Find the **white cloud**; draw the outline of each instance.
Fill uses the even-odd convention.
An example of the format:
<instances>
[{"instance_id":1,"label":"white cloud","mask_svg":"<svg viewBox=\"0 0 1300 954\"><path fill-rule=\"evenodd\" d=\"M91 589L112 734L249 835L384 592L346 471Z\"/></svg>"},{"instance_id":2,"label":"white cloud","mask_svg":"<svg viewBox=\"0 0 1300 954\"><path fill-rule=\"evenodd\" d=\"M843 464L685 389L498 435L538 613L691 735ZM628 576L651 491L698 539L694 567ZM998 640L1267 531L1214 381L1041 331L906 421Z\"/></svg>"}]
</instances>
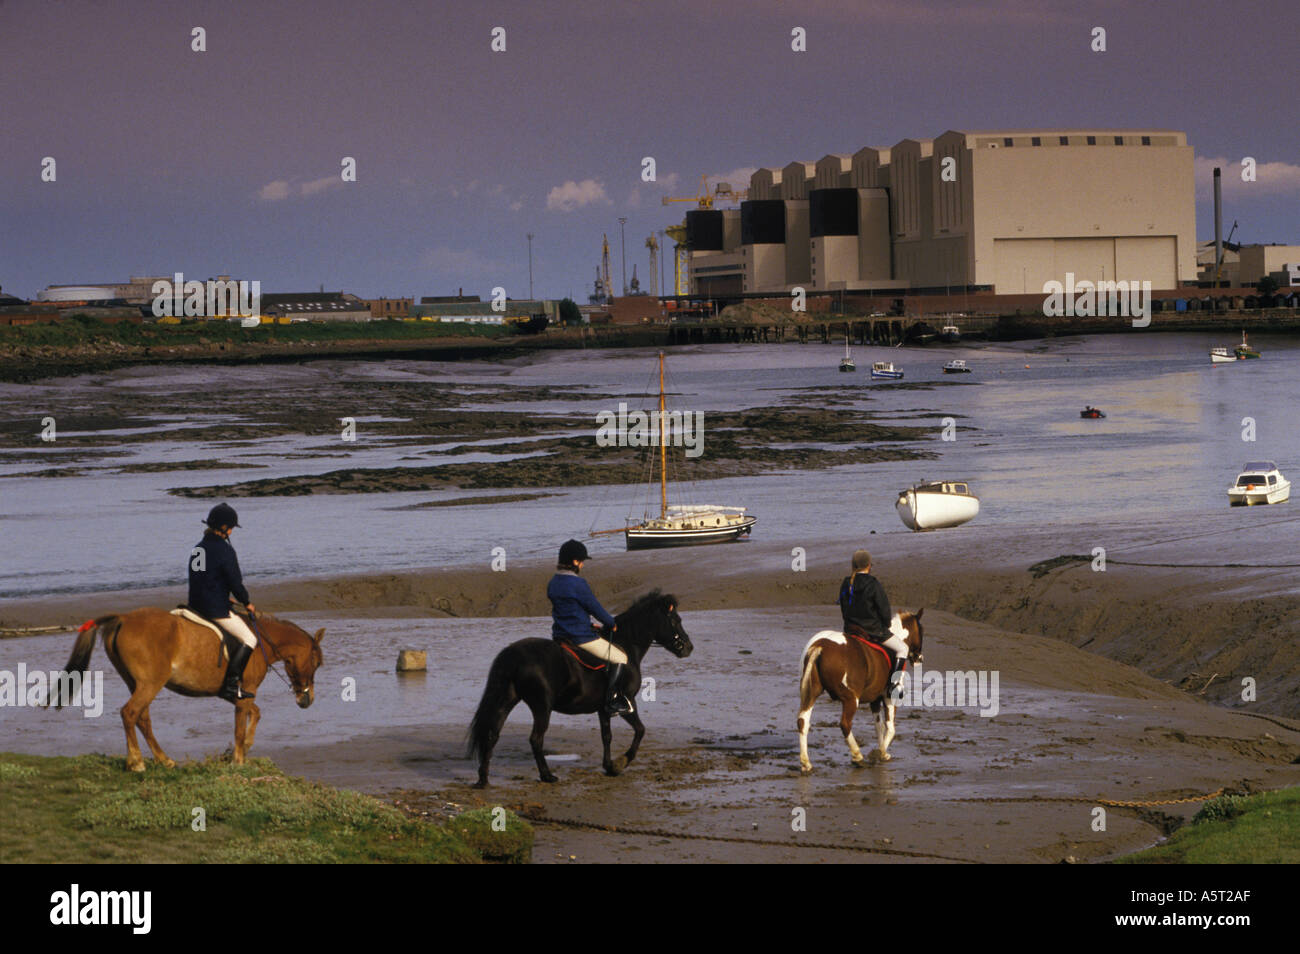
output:
<instances>
[{"instance_id":1,"label":"white cloud","mask_svg":"<svg viewBox=\"0 0 1300 954\"><path fill-rule=\"evenodd\" d=\"M286 180L275 180L265 185L259 190L258 197L265 201L279 201L289 197L291 188L290 183Z\"/></svg>"},{"instance_id":2,"label":"white cloud","mask_svg":"<svg viewBox=\"0 0 1300 954\"><path fill-rule=\"evenodd\" d=\"M333 187L342 185L343 181L340 175L327 176L301 184L299 188L299 194L303 196L311 195Z\"/></svg>"},{"instance_id":3,"label":"white cloud","mask_svg":"<svg viewBox=\"0 0 1300 954\"><path fill-rule=\"evenodd\" d=\"M547 209L568 212L597 203L612 204L602 183L593 179L585 179L580 183L569 180L562 185L552 188L547 197Z\"/></svg>"},{"instance_id":4,"label":"white cloud","mask_svg":"<svg viewBox=\"0 0 1300 954\"><path fill-rule=\"evenodd\" d=\"M1292 194L1300 192L1300 165L1280 161L1272 162L1261 161L1256 157L1255 182L1242 181L1242 156L1234 159L1203 157L1195 157L1194 162L1194 174L1197 196L1210 197L1213 193L1213 168L1220 167L1223 195L1241 198L1270 195Z\"/></svg>"},{"instance_id":5,"label":"white cloud","mask_svg":"<svg viewBox=\"0 0 1300 954\"><path fill-rule=\"evenodd\" d=\"M301 197L313 195L343 184L341 176L331 175L304 182L295 180L279 179L266 184L257 193L258 198L263 201L273 202L282 201L294 196Z\"/></svg>"}]
</instances>

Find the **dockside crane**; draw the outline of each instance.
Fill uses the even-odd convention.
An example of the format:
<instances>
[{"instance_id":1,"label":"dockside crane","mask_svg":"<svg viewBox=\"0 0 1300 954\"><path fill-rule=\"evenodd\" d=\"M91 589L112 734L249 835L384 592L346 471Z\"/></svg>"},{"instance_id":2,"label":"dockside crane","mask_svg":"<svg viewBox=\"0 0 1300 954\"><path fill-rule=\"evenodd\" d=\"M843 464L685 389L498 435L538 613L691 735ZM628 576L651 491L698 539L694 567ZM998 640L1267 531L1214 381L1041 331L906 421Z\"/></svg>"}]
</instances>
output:
<instances>
[{"instance_id":1,"label":"dockside crane","mask_svg":"<svg viewBox=\"0 0 1300 954\"><path fill-rule=\"evenodd\" d=\"M645 245L649 252L650 274L650 296L659 297L659 277L658 254L659 244L653 232L645 241Z\"/></svg>"},{"instance_id":2,"label":"dockside crane","mask_svg":"<svg viewBox=\"0 0 1300 954\"><path fill-rule=\"evenodd\" d=\"M695 202L699 209L712 210L717 201L743 202L748 197L748 190L734 190L728 182L719 181L710 192L708 185L708 176L702 175L699 192L694 196L676 197L663 197L662 202L664 206L680 202ZM679 296L690 295L689 250L686 241L687 232L685 220L680 225L668 227L665 231L674 240L673 261L674 295Z\"/></svg>"}]
</instances>

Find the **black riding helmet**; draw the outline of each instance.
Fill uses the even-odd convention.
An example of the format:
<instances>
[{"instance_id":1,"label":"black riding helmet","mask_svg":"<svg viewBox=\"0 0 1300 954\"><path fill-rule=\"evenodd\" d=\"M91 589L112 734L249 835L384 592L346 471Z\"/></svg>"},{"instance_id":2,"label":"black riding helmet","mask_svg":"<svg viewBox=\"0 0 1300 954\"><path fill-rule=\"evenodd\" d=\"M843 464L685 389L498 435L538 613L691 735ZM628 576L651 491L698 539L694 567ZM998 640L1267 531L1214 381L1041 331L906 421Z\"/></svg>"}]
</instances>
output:
<instances>
[{"instance_id":1,"label":"black riding helmet","mask_svg":"<svg viewBox=\"0 0 1300 954\"><path fill-rule=\"evenodd\" d=\"M224 527L239 527L237 514L233 507L224 502L211 509L208 516L204 522L210 527L217 529Z\"/></svg>"},{"instance_id":2,"label":"black riding helmet","mask_svg":"<svg viewBox=\"0 0 1300 954\"><path fill-rule=\"evenodd\" d=\"M580 561L586 561L590 558L584 543L574 539L570 539L563 544L559 551L558 564L562 566L571 566Z\"/></svg>"}]
</instances>

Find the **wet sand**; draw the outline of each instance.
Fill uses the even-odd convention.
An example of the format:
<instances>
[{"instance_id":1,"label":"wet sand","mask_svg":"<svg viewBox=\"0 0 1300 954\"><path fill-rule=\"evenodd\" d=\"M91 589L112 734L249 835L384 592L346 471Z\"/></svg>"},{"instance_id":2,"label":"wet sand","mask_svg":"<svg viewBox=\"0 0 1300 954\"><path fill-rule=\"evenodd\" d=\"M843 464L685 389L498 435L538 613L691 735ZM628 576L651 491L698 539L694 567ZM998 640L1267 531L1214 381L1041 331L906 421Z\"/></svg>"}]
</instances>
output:
<instances>
[{"instance_id":1,"label":"wet sand","mask_svg":"<svg viewBox=\"0 0 1300 954\"><path fill-rule=\"evenodd\" d=\"M654 699L640 701L648 732L639 757L619 779L602 775L596 718L555 716L546 742L559 783L539 783L527 743L529 717L523 706L512 713L493 761L491 788L474 791L475 766L464 759L464 736L493 654L513 639L547 632L546 564L516 565L506 574L471 568L255 584L259 607L330 629L320 687L360 672L367 688L352 709L319 701L307 716L289 710L264 719L256 750L296 774L382 795L417 813L491 804L618 831L539 824L537 861L619 861L1098 861L1149 845L1196 812L1199 803L1106 808L1105 831L1094 830L1098 801L1151 801L1300 784L1300 723L1295 721L1297 656L1284 625L1296 602L1287 571L1237 571L1127 566L1117 556L1104 573L1069 561L1035 576L1028 568L1062 554L1087 553L1098 528L1050 529L1028 533L889 535L868 542L896 609L926 608L925 669L999 672L998 713L986 719L977 707L901 709L891 763L854 770L826 697L816 706L810 744L815 774L800 777L794 724L800 651L810 634L835 623L834 591L856 539L824 542L808 552L806 570L792 570L790 548L761 541L682 552L613 554L588 563L585 572L605 605L619 609L653 584L675 593L697 651L685 661L653 648L643 672L656 680ZM9 626L70 622L131 605L174 603L182 594L172 589L6 603L0 621ZM213 708L177 699L164 744L195 722L184 744L208 751L229 727L211 725ZM120 729L51 728L66 746L120 751ZM429 650L430 673L400 677L391 671L396 645ZM1142 550L1147 562L1188 558L1175 543ZM858 714L857 734L866 751L875 746L870 714ZM1256 702L1240 699L1245 676L1259 685ZM626 746L631 731L618 725L614 753ZM791 830L800 809L805 830Z\"/></svg>"}]
</instances>

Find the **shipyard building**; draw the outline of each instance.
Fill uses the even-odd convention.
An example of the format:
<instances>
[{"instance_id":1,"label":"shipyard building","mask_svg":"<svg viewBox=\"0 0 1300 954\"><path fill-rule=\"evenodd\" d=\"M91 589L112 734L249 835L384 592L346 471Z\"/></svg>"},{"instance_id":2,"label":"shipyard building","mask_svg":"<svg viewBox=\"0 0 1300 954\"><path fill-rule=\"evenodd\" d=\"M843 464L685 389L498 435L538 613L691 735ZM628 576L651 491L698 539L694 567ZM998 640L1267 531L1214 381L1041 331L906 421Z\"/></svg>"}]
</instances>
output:
<instances>
[{"instance_id":1,"label":"shipyard building","mask_svg":"<svg viewBox=\"0 0 1300 954\"><path fill-rule=\"evenodd\" d=\"M949 131L935 139L906 139L888 148L871 148L756 170L740 209L698 209L687 213L687 244L693 293L711 297L787 292L799 285L812 292L854 291L917 292L965 289L1003 294L1039 293L1047 281L1109 280L1150 281L1154 289L1172 289L1197 280L1193 155L1184 133L1166 130L1087 130Z\"/></svg>"}]
</instances>

